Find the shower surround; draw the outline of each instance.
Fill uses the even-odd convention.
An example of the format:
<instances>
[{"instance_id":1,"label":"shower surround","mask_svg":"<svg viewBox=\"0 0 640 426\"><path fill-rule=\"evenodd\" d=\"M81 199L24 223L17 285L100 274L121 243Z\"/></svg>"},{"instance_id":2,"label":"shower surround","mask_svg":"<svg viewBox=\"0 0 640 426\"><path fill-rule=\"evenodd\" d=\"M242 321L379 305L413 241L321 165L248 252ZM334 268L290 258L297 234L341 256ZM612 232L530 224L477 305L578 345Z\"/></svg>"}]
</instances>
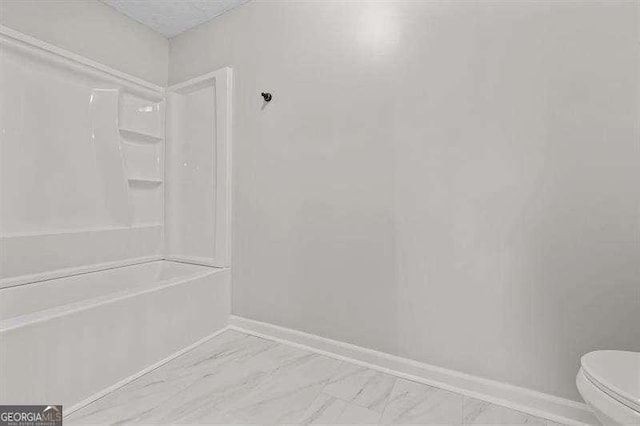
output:
<instances>
[{"instance_id":1,"label":"shower surround","mask_svg":"<svg viewBox=\"0 0 640 426\"><path fill-rule=\"evenodd\" d=\"M226 326L230 312L229 229L230 213L230 133L231 69L224 69L169 89L141 80L2 26L0 33L0 123L2 130L0 193L0 316L0 404L27 404L41 400L64 404L68 412L161 363ZM171 108L172 137L165 142L165 119L167 103Z\"/></svg>"}]
</instances>

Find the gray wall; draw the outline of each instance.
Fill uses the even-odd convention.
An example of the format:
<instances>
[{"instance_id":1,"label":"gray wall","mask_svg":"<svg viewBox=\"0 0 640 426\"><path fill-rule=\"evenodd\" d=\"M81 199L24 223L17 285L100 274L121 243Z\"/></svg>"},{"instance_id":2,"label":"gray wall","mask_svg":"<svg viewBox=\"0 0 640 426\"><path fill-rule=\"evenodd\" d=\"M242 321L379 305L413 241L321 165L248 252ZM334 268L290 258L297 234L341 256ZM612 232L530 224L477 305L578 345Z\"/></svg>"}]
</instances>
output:
<instances>
[{"instance_id":1,"label":"gray wall","mask_svg":"<svg viewBox=\"0 0 640 426\"><path fill-rule=\"evenodd\" d=\"M0 24L84 56L100 63L159 85L166 85L168 70L168 39L96 0L0 0Z\"/></svg>"},{"instance_id":2,"label":"gray wall","mask_svg":"<svg viewBox=\"0 0 640 426\"><path fill-rule=\"evenodd\" d=\"M370 4L330 2L270 2L254 1L170 40L170 80L173 84L227 65L235 71L233 298L235 314L578 400L574 379L582 353L599 348L640 350L639 266L638 227L640 191L637 13L635 2L394 2ZM260 91L273 91L274 101L263 108Z\"/></svg>"}]
</instances>

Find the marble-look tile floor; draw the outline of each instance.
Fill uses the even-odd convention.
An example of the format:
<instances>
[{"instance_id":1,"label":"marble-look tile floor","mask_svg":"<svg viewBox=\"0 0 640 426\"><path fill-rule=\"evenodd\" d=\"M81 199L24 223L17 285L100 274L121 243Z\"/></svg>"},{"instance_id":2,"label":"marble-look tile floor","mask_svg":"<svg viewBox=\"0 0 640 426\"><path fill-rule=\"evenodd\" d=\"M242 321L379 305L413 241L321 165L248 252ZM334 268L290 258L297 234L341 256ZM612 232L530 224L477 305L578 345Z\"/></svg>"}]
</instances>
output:
<instances>
[{"instance_id":1,"label":"marble-look tile floor","mask_svg":"<svg viewBox=\"0 0 640 426\"><path fill-rule=\"evenodd\" d=\"M400 378L279 343L234 331L226 331L207 342L151 372L66 417L65 424L81 425L96 424L120 425L125 424L421 424L454 425L514 425L527 424L551 426L556 424L537 417L465 396Z\"/></svg>"}]
</instances>

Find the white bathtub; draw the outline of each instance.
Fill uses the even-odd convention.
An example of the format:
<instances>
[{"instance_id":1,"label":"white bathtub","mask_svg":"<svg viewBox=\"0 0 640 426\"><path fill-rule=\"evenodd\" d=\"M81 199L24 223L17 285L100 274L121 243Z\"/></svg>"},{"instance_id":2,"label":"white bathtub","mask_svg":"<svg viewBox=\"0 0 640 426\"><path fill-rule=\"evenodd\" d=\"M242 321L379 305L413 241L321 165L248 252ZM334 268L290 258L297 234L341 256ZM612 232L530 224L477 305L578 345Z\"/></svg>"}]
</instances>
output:
<instances>
[{"instance_id":1,"label":"white bathtub","mask_svg":"<svg viewBox=\"0 0 640 426\"><path fill-rule=\"evenodd\" d=\"M0 290L0 404L62 404L69 407L158 362L226 326L230 310L229 270L165 261L157 261L34 283Z\"/></svg>"}]
</instances>

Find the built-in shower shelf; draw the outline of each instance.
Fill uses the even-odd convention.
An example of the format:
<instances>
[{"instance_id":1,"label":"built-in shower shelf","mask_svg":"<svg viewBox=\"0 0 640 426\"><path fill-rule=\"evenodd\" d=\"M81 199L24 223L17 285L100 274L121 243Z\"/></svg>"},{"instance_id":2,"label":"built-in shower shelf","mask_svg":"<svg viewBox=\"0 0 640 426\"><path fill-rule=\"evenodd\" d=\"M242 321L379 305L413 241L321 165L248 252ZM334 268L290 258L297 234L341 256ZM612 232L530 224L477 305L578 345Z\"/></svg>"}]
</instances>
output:
<instances>
[{"instance_id":1,"label":"built-in shower shelf","mask_svg":"<svg viewBox=\"0 0 640 426\"><path fill-rule=\"evenodd\" d=\"M163 139L162 137L124 128L119 129L121 136L133 142L144 143L157 143L162 141Z\"/></svg>"},{"instance_id":2,"label":"built-in shower shelf","mask_svg":"<svg viewBox=\"0 0 640 426\"><path fill-rule=\"evenodd\" d=\"M130 185L154 186L155 186L159 185L163 183L162 179L143 177L129 177L128 181Z\"/></svg>"}]
</instances>

